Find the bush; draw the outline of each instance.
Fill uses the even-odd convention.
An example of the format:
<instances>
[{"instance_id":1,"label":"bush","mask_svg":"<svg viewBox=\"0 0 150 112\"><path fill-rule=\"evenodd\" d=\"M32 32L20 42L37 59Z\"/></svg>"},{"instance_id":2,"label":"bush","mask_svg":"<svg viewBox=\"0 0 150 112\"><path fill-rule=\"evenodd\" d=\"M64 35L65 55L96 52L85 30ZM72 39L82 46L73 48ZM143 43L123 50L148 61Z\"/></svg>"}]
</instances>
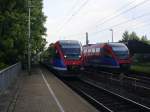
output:
<instances>
[{"instance_id":1,"label":"bush","mask_svg":"<svg viewBox=\"0 0 150 112\"><path fill-rule=\"evenodd\" d=\"M0 62L0 70L1 70L7 67L9 65L3 64L5 63Z\"/></svg>"}]
</instances>

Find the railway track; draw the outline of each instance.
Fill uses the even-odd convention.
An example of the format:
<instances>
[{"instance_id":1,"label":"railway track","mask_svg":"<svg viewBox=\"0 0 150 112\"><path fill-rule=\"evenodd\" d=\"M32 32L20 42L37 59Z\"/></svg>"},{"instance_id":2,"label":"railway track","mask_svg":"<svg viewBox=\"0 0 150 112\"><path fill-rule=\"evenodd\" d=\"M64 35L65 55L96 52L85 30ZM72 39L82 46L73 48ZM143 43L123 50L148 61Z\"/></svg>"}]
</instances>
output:
<instances>
[{"instance_id":1,"label":"railway track","mask_svg":"<svg viewBox=\"0 0 150 112\"><path fill-rule=\"evenodd\" d=\"M150 84L150 76L147 74L148 75L140 73L129 72L125 72L127 73L122 73L125 75L130 78L135 78L144 83ZM115 73L111 72L101 71L102 73L106 73L109 74L107 73L111 74L115 74ZM116 74L121 74L120 73L120 72L117 73L116 71Z\"/></svg>"},{"instance_id":2,"label":"railway track","mask_svg":"<svg viewBox=\"0 0 150 112\"><path fill-rule=\"evenodd\" d=\"M115 101L114 100L118 99L115 97L116 95L111 97L111 95L109 98L108 96L104 97L104 103L103 100L100 98L103 98L103 94L96 91L101 91L97 88L100 88L103 90L109 91L108 90L105 89L96 85L93 86L91 81L89 82L82 81L78 79L79 80L74 80L74 78L71 78L71 81L69 77L69 80L66 80L62 79L65 83L75 90L80 94L87 98L92 104L96 106L99 110L103 111L114 112L112 111L118 112L122 112L120 111L127 112L125 111L132 112L133 111L137 112L150 111L149 107L144 106L146 104L141 102L139 103L145 104L143 105L142 105L138 103L135 103L140 101L133 100L135 101L132 101L126 98L119 95L116 96L120 97L119 96L124 99L126 99L125 103L124 104L118 102L121 102L121 100ZM131 102L136 105L133 106L134 105L130 104L133 105L130 107L127 102L129 101L131 103ZM109 101L107 105L107 98L105 101L105 97L106 98L108 97L108 102L110 99L110 103ZM104 96L106 94L108 94L104 92ZM108 92L112 94L112 92ZM96 87L97 89L95 90ZM114 92L113 94L115 94ZM118 103L116 103L117 101ZM147 106L149 106L148 104ZM93 89L94 88L94 91ZM129 109L126 109L127 108Z\"/></svg>"},{"instance_id":3,"label":"railway track","mask_svg":"<svg viewBox=\"0 0 150 112\"><path fill-rule=\"evenodd\" d=\"M131 74L136 74L138 76L142 76L148 78L150 78L150 74L147 73L134 71L131 70L127 72Z\"/></svg>"},{"instance_id":4,"label":"railway track","mask_svg":"<svg viewBox=\"0 0 150 112\"><path fill-rule=\"evenodd\" d=\"M131 81L134 81L134 86L140 87L145 89L149 89L150 91L150 77L146 76L148 77L144 76L138 74L128 73L124 73L123 75L125 76L123 77Z\"/></svg>"},{"instance_id":5,"label":"railway track","mask_svg":"<svg viewBox=\"0 0 150 112\"><path fill-rule=\"evenodd\" d=\"M150 85L150 76L148 76L141 74L142 75L138 74L132 73L128 72L130 73L125 73L126 76L139 79L139 82L144 83L148 85Z\"/></svg>"},{"instance_id":6,"label":"railway track","mask_svg":"<svg viewBox=\"0 0 150 112\"><path fill-rule=\"evenodd\" d=\"M116 88L120 88L125 90L131 92L131 94L135 94L135 95L140 97L142 100L142 101L148 98L149 100L150 96L150 86L149 84L145 84L143 81L142 83L138 81L140 80L134 77L129 77L123 74L124 75L116 74L112 73L103 71L102 73L102 71L98 73L94 72L95 73L87 71L86 70L85 74L89 74L90 75L86 75L90 78L98 82L100 82L106 85L112 86L113 84ZM149 102L148 99L146 102L150 103Z\"/></svg>"},{"instance_id":7,"label":"railway track","mask_svg":"<svg viewBox=\"0 0 150 112\"><path fill-rule=\"evenodd\" d=\"M141 77L138 73L138 75L129 73L120 73L114 72L116 73L112 72L101 71L98 71L94 72L96 75L97 73L99 77L100 75L99 74L103 75L107 75L105 77L109 78L113 80L117 80L116 81L118 80L118 82L120 81L124 82L122 81L125 81L133 84L131 85L134 86L136 88L137 87L145 89L150 91L150 77L142 76ZM88 72L91 73L89 72L93 73L93 72L93 71Z\"/></svg>"},{"instance_id":8,"label":"railway track","mask_svg":"<svg viewBox=\"0 0 150 112\"><path fill-rule=\"evenodd\" d=\"M112 92L103 88L98 86L91 82L82 80L81 79L69 80L65 80L63 79L64 82L76 91L83 96L99 109L100 111L113 112L146 112L150 111L150 108L140 104L136 102L119 95Z\"/></svg>"}]
</instances>

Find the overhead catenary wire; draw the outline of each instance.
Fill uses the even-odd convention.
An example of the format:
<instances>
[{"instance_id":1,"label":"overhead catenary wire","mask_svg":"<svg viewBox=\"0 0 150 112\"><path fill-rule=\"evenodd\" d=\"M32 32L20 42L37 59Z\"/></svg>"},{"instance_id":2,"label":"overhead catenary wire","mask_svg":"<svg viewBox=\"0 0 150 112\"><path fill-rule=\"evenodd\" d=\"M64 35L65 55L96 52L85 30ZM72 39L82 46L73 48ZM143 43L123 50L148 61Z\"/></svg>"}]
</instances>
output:
<instances>
[{"instance_id":1,"label":"overhead catenary wire","mask_svg":"<svg viewBox=\"0 0 150 112\"><path fill-rule=\"evenodd\" d=\"M148 21L146 21L142 24L138 24L132 25L132 28L136 29L134 28L138 29L136 28L142 28L140 27L146 26L150 25L149 19ZM123 30L121 29L117 29L117 32ZM149 26L149 27L150 27L150 26Z\"/></svg>"},{"instance_id":2,"label":"overhead catenary wire","mask_svg":"<svg viewBox=\"0 0 150 112\"><path fill-rule=\"evenodd\" d=\"M61 32L64 27L64 25L67 25L72 19L74 17L80 12L89 1L90 0L85 0L77 10L73 13L71 15L64 23L63 25L62 23L62 27L61 25L58 31L59 34L60 30Z\"/></svg>"},{"instance_id":3,"label":"overhead catenary wire","mask_svg":"<svg viewBox=\"0 0 150 112\"><path fill-rule=\"evenodd\" d=\"M77 9L79 10L75 11L72 15L71 13L71 17L70 15L68 19L66 17L65 19L66 21L65 21L61 24L59 28L58 33L63 29L64 25L66 25L66 23L70 22L73 17L73 16L77 15L80 10L90 1L88 0L87 0ZM122 7L116 10L116 12L119 11L124 8L134 3L136 0L134 0L126 4ZM69 11L67 15L69 15L74 8L75 8L78 3L78 1L76 2L75 3ZM69 35L66 37L72 36L83 35L86 33L79 33L77 34ZM111 17L109 16L105 17L104 19L108 17ZM67 19L68 20L66 20L66 19Z\"/></svg>"},{"instance_id":4,"label":"overhead catenary wire","mask_svg":"<svg viewBox=\"0 0 150 112\"><path fill-rule=\"evenodd\" d=\"M145 0L137 4L132 7L130 7L130 8L125 10L114 16L109 18L104 21L102 21L104 22L98 25L101 25L107 22L112 20L113 19L118 17L116 16L119 16L132 10L135 9L135 8L140 6L149 1L150 1L150 0ZM122 8L127 6L130 5L136 1L132 1L130 2L122 7ZM77 34L69 35L72 36L83 35L83 33L79 33ZM115 24L117 25L121 24L120 22L119 24ZM121 9L120 7L118 10ZM125 20L124 24L126 22ZM109 20L108 21L108 19L109 19ZM100 29L100 31L101 31L101 30Z\"/></svg>"},{"instance_id":5,"label":"overhead catenary wire","mask_svg":"<svg viewBox=\"0 0 150 112\"><path fill-rule=\"evenodd\" d=\"M150 16L150 12L149 12L147 13L146 13L136 17L133 19L126 20L114 25L108 27L100 30L98 31L93 32L89 32L90 35L94 35L101 32L109 30L111 28L117 27L121 25L126 24L132 21L134 21L141 18L148 16ZM85 35L85 33L78 33L80 34L69 35L72 36L76 36ZM67 35L67 37L68 37L68 36Z\"/></svg>"},{"instance_id":6,"label":"overhead catenary wire","mask_svg":"<svg viewBox=\"0 0 150 112\"><path fill-rule=\"evenodd\" d=\"M132 7L121 12L120 13L113 16L107 19L101 23L96 26L98 26L102 25L114 19L115 18L116 18L134 9L144 4L149 1L150 1L150 0L145 0L141 2Z\"/></svg>"},{"instance_id":7,"label":"overhead catenary wire","mask_svg":"<svg viewBox=\"0 0 150 112\"><path fill-rule=\"evenodd\" d=\"M126 8L133 4L133 3L137 1L138 0L134 0L132 1L127 3L121 7L115 10L115 12L116 14L121 11L122 11L122 9ZM99 20L95 23L99 23L98 22L106 19L112 17L112 15L108 15L110 16L106 16L100 20ZM78 34L74 34L73 37L75 35L79 35L79 32ZM96 26L94 25L93 25L94 27ZM96 27L97 29L97 24ZM81 34L81 33L80 32L80 34Z\"/></svg>"},{"instance_id":8,"label":"overhead catenary wire","mask_svg":"<svg viewBox=\"0 0 150 112\"><path fill-rule=\"evenodd\" d=\"M116 12L120 11L120 10L125 8L126 7L127 7L135 2L137 0L134 0L126 4L122 7L116 10ZM80 7L74 14L71 15L74 15L78 13L76 12L79 12L82 8L82 7L86 5L88 1L85 1ZM71 36L84 35L86 33L76 33L78 34L68 35L67 37ZM59 32L65 24L66 23L68 22L66 20L65 23L60 27ZM106 19L111 16L108 16L103 18L103 19L107 18ZM77 4L75 2L75 5L73 7ZM72 9L73 9L73 8L72 7ZM69 19L68 20L69 22Z\"/></svg>"},{"instance_id":9,"label":"overhead catenary wire","mask_svg":"<svg viewBox=\"0 0 150 112\"><path fill-rule=\"evenodd\" d=\"M150 25L149 18L147 22L146 20L143 24L138 24L132 25L132 28L136 29L134 28L140 28L144 26L146 26ZM117 32L124 30L122 29L117 29L120 27L114 29L118 31ZM101 31L101 32L109 30L108 29L107 27L105 30ZM95 32L95 34L93 32L93 35L97 34L100 32ZM129 26L125 26L128 28L129 28ZM126 22L129 23L131 21ZM118 26L122 25L124 24L121 24ZM127 30L129 29L124 28ZM148 14L147 16L149 16ZM134 20L133 19L133 21L134 21ZM125 22L124 23L125 25ZM116 27L117 27L117 26L116 25ZM135 30L133 30L133 31L134 31ZM149 26L149 27L150 27L150 26Z\"/></svg>"},{"instance_id":10,"label":"overhead catenary wire","mask_svg":"<svg viewBox=\"0 0 150 112\"><path fill-rule=\"evenodd\" d=\"M121 11L123 11L121 10L133 4L136 0L132 0L134 1L129 2L123 6L115 10L115 13L117 13ZM106 19L112 17L112 15L108 15L110 16L107 16L103 18L100 20L98 20L98 22Z\"/></svg>"},{"instance_id":11,"label":"overhead catenary wire","mask_svg":"<svg viewBox=\"0 0 150 112\"><path fill-rule=\"evenodd\" d=\"M142 24L137 24L133 26L131 26L135 29L137 29L135 30L131 30L133 31L137 31L136 30L142 28L144 27L145 28L149 27L147 28L150 28L150 22L148 20L146 23ZM94 35L98 34L100 32L96 32L92 34L88 33L93 36ZM119 29L119 30L116 31L118 32L123 31L121 30L123 29ZM109 28L105 29L102 31L101 32L109 30L107 29ZM128 31L128 29L124 30L127 31ZM146 35L146 34L145 33L145 35Z\"/></svg>"},{"instance_id":12,"label":"overhead catenary wire","mask_svg":"<svg viewBox=\"0 0 150 112\"><path fill-rule=\"evenodd\" d=\"M71 14L74 9L78 6L79 2L80 1L76 0L72 7L70 8L65 17L64 20L63 19L59 25L58 24L58 29L60 29L64 24L68 18L69 17L71 17L69 16L73 14ZM62 21L63 21L63 22L62 23Z\"/></svg>"},{"instance_id":13,"label":"overhead catenary wire","mask_svg":"<svg viewBox=\"0 0 150 112\"><path fill-rule=\"evenodd\" d=\"M146 16L150 16L150 12L149 12L145 14L143 14L141 15L134 18L135 19L130 19L119 23L108 27L109 28L105 28L101 30L94 32L93 32L89 34L93 34L101 32L109 29L112 28L125 24L131 21L134 21L140 18L142 18Z\"/></svg>"}]
</instances>

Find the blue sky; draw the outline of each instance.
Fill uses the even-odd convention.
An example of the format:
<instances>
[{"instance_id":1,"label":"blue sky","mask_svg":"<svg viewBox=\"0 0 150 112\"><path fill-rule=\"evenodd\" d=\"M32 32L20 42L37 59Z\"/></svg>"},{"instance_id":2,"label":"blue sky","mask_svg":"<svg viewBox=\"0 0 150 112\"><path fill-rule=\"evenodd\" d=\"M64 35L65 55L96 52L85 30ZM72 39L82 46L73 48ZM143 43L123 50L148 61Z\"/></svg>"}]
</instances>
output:
<instances>
[{"instance_id":1,"label":"blue sky","mask_svg":"<svg viewBox=\"0 0 150 112\"><path fill-rule=\"evenodd\" d=\"M84 45L85 41L85 32L89 32L89 39L90 43L95 43L111 41L111 31L108 29L113 29L114 33L114 41L118 41L122 38L122 34L126 29L130 32L135 31L139 36L146 35L147 35L148 39L150 39L150 29L149 31L150 25L150 0L44 0L44 6L43 11L47 17L47 21L45 25L47 29L47 34L46 38L49 43L54 42L60 39L68 39L78 40L82 42Z\"/></svg>"}]
</instances>

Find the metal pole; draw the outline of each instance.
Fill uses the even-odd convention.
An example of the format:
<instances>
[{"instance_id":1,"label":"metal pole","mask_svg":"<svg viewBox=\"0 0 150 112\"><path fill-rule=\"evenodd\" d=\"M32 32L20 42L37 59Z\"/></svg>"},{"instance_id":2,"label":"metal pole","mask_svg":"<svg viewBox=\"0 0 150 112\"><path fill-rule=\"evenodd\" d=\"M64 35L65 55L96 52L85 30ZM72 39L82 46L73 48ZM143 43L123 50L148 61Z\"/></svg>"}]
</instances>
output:
<instances>
[{"instance_id":1,"label":"metal pole","mask_svg":"<svg viewBox=\"0 0 150 112\"><path fill-rule=\"evenodd\" d=\"M30 4L31 6L30 0L28 5L29 5L28 9L29 7L29 11L28 14L29 12L28 17L28 73L30 76L31 72L31 63L30 59L31 55L30 46L30 36L31 32L30 29L31 31L30 26L30 15L31 9Z\"/></svg>"},{"instance_id":2,"label":"metal pole","mask_svg":"<svg viewBox=\"0 0 150 112\"><path fill-rule=\"evenodd\" d=\"M110 29L110 30L112 33L112 43L113 41L113 29Z\"/></svg>"},{"instance_id":3,"label":"metal pole","mask_svg":"<svg viewBox=\"0 0 150 112\"><path fill-rule=\"evenodd\" d=\"M86 45L90 44L89 43L88 36L88 32L86 32Z\"/></svg>"},{"instance_id":4,"label":"metal pole","mask_svg":"<svg viewBox=\"0 0 150 112\"><path fill-rule=\"evenodd\" d=\"M113 41L113 28L112 30L112 43Z\"/></svg>"}]
</instances>

